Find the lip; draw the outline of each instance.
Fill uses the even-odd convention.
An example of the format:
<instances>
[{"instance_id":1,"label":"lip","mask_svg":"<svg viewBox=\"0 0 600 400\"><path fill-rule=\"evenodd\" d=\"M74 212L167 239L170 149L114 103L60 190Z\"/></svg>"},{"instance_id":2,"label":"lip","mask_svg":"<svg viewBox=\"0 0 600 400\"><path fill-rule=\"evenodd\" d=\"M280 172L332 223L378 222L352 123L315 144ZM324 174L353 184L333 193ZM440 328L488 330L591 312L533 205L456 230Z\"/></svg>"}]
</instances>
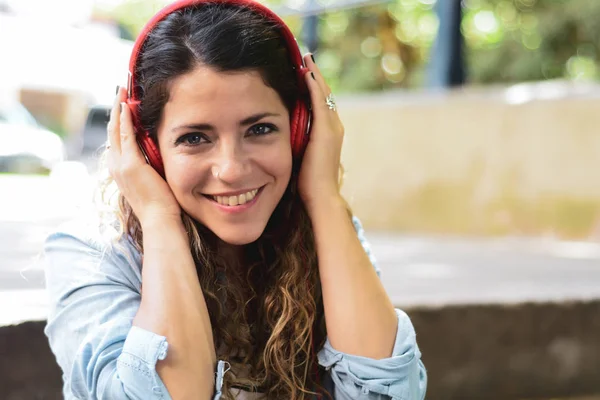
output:
<instances>
[{"instance_id":1,"label":"lip","mask_svg":"<svg viewBox=\"0 0 600 400\"><path fill-rule=\"evenodd\" d=\"M242 205L233 206L229 206L223 205L214 200L210 196L204 195L208 200L220 210L226 213L233 214L237 214L245 211L252 207L257 201L262 193L262 192L266 185L259 188L257 193L251 201L246 203ZM243 191L238 194L247 193Z\"/></svg>"}]
</instances>

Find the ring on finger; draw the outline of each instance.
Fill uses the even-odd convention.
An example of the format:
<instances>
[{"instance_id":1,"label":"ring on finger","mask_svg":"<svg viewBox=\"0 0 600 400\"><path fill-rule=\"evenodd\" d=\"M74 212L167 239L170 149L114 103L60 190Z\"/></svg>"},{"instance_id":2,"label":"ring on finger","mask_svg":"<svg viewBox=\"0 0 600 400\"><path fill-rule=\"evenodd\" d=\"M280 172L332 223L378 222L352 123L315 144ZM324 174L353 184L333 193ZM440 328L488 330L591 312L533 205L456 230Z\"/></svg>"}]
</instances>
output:
<instances>
[{"instance_id":1,"label":"ring on finger","mask_svg":"<svg viewBox=\"0 0 600 400\"><path fill-rule=\"evenodd\" d=\"M330 93L326 98L326 103L329 109L333 111L336 111L337 108L334 95L332 94L334 93Z\"/></svg>"}]
</instances>

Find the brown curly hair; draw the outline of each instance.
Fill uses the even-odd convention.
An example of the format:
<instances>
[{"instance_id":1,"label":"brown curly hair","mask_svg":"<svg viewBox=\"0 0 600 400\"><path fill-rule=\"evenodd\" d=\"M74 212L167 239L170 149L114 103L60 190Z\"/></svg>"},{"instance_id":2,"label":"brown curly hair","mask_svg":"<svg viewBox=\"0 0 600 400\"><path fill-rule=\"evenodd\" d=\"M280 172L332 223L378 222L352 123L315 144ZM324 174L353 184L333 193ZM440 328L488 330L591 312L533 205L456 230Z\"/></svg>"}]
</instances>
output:
<instances>
[{"instance_id":1,"label":"brown curly hair","mask_svg":"<svg viewBox=\"0 0 600 400\"><path fill-rule=\"evenodd\" d=\"M184 212L182 217L188 236L200 283L210 316L217 358L230 363L231 373L224 374L223 398L234 400L231 389L235 388L266 393L266 398L289 399L309 398L317 393L332 398L321 386L324 370L317 365L316 350L323 346L326 338L326 329L316 253L310 220L299 197L295 192L295 180L293 178L259 240L243 247L244 263L242 269L225 264L218 251L219 240L212 232ZM119 239L126 236L143 255L143 234L140 223L124 196L118 193L118 208L116 215L119 221L120 232ZM113 180L109 178L104 184L103 194L108 193Z\"/></svg>"},{"instance_id":2,"label":"brown curly hair","mask_svg":"<svg viewBox=\"0 0 600 400\"><path fill-rule=\"evenodd\" d=\"M232 388L263 392L267 398L304 399L318 394L332 398L320 384L325 372L317 363L316 352L326 341L326 330L317 258L311 221L297 192L297 178L299 166L295 161L290 183L258 241L243 247L243 265L237 266L226 263L219 251L219 239L207 228L185 213L181 216L188 234L201 288L205 297L211 322L217 358L230 363L231 373L224 374L223 393L224 399L233 399ZM144 44L136 72L137 91L140 95L140 124L155 139L163 108L168 99L170 81L201 64L223 71L257 70L265 83L276 90L289 112L300 94L287 54L287 50L276 25L250 10L239 6L229 6L218 2L205 4L173 13L158 24ZM118 216L121 234L127 236L143 255L143 234L140 223L125 198L118 192ZM109 177L101 190L104 195L113 182Z\"/></svg>"}]
</instances>

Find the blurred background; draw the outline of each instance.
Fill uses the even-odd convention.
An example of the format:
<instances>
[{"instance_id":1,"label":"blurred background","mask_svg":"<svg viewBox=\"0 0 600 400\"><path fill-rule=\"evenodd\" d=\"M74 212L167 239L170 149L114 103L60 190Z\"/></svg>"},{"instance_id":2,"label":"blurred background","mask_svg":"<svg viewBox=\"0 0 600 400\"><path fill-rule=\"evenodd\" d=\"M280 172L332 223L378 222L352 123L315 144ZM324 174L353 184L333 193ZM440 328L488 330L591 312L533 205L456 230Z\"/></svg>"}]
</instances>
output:
<instances>
[{"instance_id":1,"label":"blurred background","mask_svg":"<svg viewBox=\"0 0 600 400\"><path fill-rule=\"evenodd\" d=\"M336 96L346 131L343 158L346 173L343 191L355 214L362 220L383 273L383 282L395 304L410 313L429 372L429 399L600 399L600 132L600 0L273 0L264 2L282 16L294 31L303 52L311 51ZM44 237L59 224L86 211L99 176L98 156L106 139L107 115L117 84L125 85L132 42L146 21L169 1L145 0L0 0L0 356L0 399L59 399L60 377L41 331L46 313L43 272L38 261Z\"/></svg>"}]
</instances>

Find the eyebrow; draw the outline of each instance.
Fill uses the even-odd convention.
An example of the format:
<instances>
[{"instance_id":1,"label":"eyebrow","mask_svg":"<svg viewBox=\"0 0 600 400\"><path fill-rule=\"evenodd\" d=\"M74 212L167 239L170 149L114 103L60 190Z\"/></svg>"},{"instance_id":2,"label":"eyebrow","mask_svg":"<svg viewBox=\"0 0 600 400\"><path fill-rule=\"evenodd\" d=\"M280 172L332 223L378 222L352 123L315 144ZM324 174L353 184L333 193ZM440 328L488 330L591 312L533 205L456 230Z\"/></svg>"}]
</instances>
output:
<instances>
[{"instance_id":1,"label":"eyebrow","mask_svg":"<svg viewBox=\"0 0 600 400\"><path fill-rule=\"evenodd\" d=\"M244 126L252 124L257 122L266 117L278 117L282 114L265 112L266 113L261 113L250 116L244 119L239 122L239 126ZM190 129L199 130L215 130L215 127L213 125L205 123L193 123L179 126L172 129L172 133L181 130L192 130Z\"/></svg>"}]
</instances>

